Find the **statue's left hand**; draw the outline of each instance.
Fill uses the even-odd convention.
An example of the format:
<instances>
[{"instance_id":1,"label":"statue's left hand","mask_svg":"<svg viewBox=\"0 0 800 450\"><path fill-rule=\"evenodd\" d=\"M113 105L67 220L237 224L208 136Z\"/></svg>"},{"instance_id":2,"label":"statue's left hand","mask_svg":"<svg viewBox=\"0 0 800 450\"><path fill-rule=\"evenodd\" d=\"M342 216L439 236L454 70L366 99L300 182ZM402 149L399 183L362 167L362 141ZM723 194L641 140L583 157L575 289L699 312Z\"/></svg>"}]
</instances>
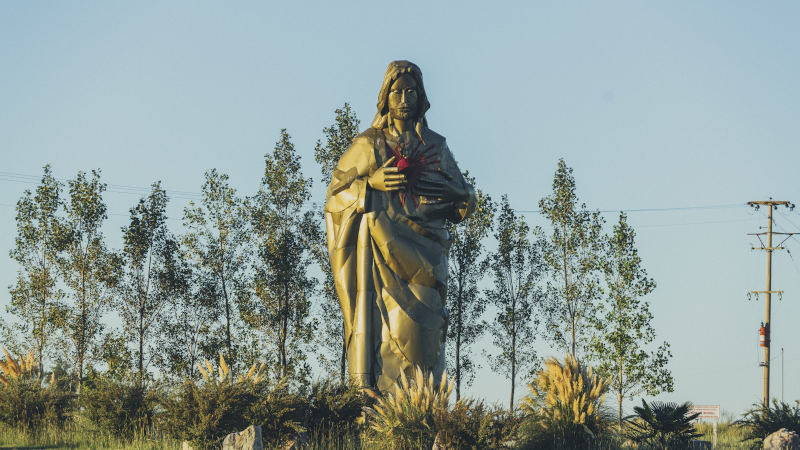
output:
<instances>
[{"instance_id":1,"label":"statue's left hand","mask_svg":"<svg viewBox=\"0 0 800 450\"><path fill-rule=\"evenodd\" d=\"M436 170L436 174L442 176L445 180L438 180L427 177L420 179L415 187L415 192L423 196L439 198L448 202L455 202L466 201L469 195L466 189L459 183L453 181L453 177L443 171Z\"/></svg>"}]
</instances>

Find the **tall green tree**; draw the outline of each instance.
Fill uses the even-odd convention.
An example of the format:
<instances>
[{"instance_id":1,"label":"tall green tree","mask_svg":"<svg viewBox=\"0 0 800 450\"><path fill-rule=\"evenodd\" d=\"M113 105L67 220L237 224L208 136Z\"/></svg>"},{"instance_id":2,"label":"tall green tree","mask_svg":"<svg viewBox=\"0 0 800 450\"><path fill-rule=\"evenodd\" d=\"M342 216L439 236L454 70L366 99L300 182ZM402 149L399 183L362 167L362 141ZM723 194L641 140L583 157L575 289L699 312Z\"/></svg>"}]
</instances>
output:
<instances>
[{"instance_id":1,"label":"tall green tree","mask_svg":"<svg viewBox=\"0 0 800 450\"><path fill-rule=\"evenodd\" d=\"M498 248L491 254L491 272L494 286L485 294L497 310L490 329L497 352L492 357L492 365L494 370L510 379L511 384L509 409L513 411L516 381L519 373L531 368L538 357L532 346L538 321L536 312L540 305L543 296L537 282L541 275L542 266L537 243L531 240L531 230L523 218L517 215L511 206L506 194L501 200L494 233Z\"/></svg>"},{"instance_id":2,"label":"tall green tree","mask_svg":"<svg viewBox=\"0 0 800 450\"><path fill-rule=\"evenodd\" d=\"M447 228L453 240L449 251L448 270L447 308L450 315L446 342L448 353L454 357L448 359L448 372L455 376L456 400L461 399L461 387L471 385L478 365L470 348L484 332L487 324L482 318L488 302L487 297L481 293L478 285L490 268L490 261L485 254L485 241L492 229L496 206L489 195L476 188L477 203L475 211L469 218L458 224L447 223ZM465 172L465 178L474 186L476 181Z\"/></svg>"},{"instance_id":3,"label":"tall green tree","mask_svg":"<svg viewBox=\"0 0 800 450\"><path fill-rule=\"evenodd\" d=\"M146 371L151 358L146 358L146 351L149 356L154 353L148 345L152 342L164 309L169 303L173 287L168 284L173 275L169 274L171 260L179 251L176 241L170 236L166 224L166 209L168 198L160 183L156 182L147 198L140 199L137 205L130 209L130 224L122 228L123 236L123 248L122 252L123 264L121 281L119 285L120 293L119 311L128 340L134 343L137 375L137 382L142 385L147 377Z\"/></svg>"},{"instance_id":4,"label":"tall green tree","mask_svg":"<svg viewBox=\"0 0 800 450\"><path fill-rule=\"evenodd\" d=\"M202 199L197 206L193 201L184 211L184 225L187 230L183 240L189 258L203 283L202 296L206 301L197 302L195 307L201 308L209 306L217 310L222 320L223 342L226 360L234 368L237 364L237 344L234 339L233 332L241 319L236 299L236 292L241 291L245 283L245 236L247 222L242 206L242 201L230 185L228 175L219 173L215 168L205 173L205 180L202 187Z\"/></svg>"},{"instance_id":5,"label":"tall green tree","mask_svg":"<svg viewBox=\"0 0 800 450\"><path fill-rule=\"evenodd\" d=\"M655 340L655 331L652 325L653 316L648 302L642 299L656 288L656 282L647 275L635 245L635 230L628 224L626 215L622 213L606 243L606 255L603 266L607 291L595 324L596 332L590 346L593 358L598 364L594 367L602 377L611 379L609 390L617 395L618 425L622 427L622 403L624 398L630 398L645 392L649 395L656 395L662 392L673 392L673 380L670 372L666 366L670 357L669 344L665 342L650 352L645 348Z\"/></svg>"},{"instance_id":6,"label":"tall green tree","mask_svg":"<svg viewBox=\"0 0 800 450\"><path fill-rule=\"evenodd\" d=\"M320 308L322 327L322 332L317 337L324 350L318 354L322 365L332 372L338 369L341 382L345 381L347 371L346 366L346 350L343 317L336 292L327 249L327 238L324 233L320 233L320 239L315 242L313 253L314 257L323 273L324 278L321 288L322 303ZM348 103L345 103L342 108L336 109L334 122L331 126L323 128L324 142L318 139L315 149L315 160L321 167L321 180L323 188L329 184L336 164L358 134L360 122ZM324 213L321 214L324 222Z\"/></svg>"},{"instance_id":7,"label":"tall green tree","mask_svg":"<svg viewBox=\"0 0 800 450\"><path fill-rule=\"evenodd\" d=\"M196 378L198 374L196 364L206 359L214 359L220 348L224 348L224 327L218 327L220 311L217 295L218 291L215 281L199 271L195 271L186 256L181 253L181 257L168 258L165 272L162 276L162 286L168 291L169 301L157 325L158 329L155 334L157 351L153 355L155 365L168 377L179 380Z\"/></svg>"},{"instance_id":8,"label":"tall green tree","mask_svg":"<svg viewBox=\"0 0 800 450\"><path fill-rule=\"evenodd\" d=\"M310 372L305 351L312 338L313 323L310 318L311 300L314 293L316 281L308 273L308 267L313 261L311 255L313 243L319 239L320 231L313 212L305 209L310 198L311 180L303 177L299 157L288 133L283 129L281 135L272 152L265 155L265 169L260 188L257 194L249 200L250 217L257 253L254 263L254 278L251 285L252 297L245 297L251 301L245 305L244 318L249 324L265 333L270 344L270 355L274 357L278 377L293 375L301 380Z\"/></svg>"},{"instance_id":9,"label":"tall green tree","mask_svg":"<svg viewBox=\"0 0 800 450\"><path fill-rule=\"evenodd\" d=\"M107 249L101 227L107 216L103 195L107 186L100 181L100 173L93 170L90 176L83 172L79 172L76 177L68 182L69 199L65 206L66 212L65 231L68 237L63 255L59 260L64 282L68 289L70 301L66 309L64 332L70 345L67 357L73 363L79 394L85 375L86 367L95 357L92 351L97 348L97 340L103 331L102 319L111 302L120 264L119 257Z\"/></svg>"},{"instance_id":10,"label":"tall green tree","mask_svg":"<svg viewBox=\"0 0 800 450\"><path fill-rule=\"evenodd\" d=\"M539 201L540 211L551 224L552 233L544 239L543 256L549 276L545 309L546 328L553 342L563 347L577 357L577 351L589 341L591 322L596 312L597 302L601 294L600 275L602 264L602 230L603 220L599 212L590 212L578 199L573 171L560 159L553 180L553 192Z\"/></svg>"},{"instance_id":11,"label":"tall green tree","mask_svg":"<svg viewBox=\"0 0 800 450\"><path fill-rule=\"evenodd\" d=\"M62 202L60 198L61 184L53 177L50 165L45 165L41 182L34 192L26 190L16 206L17 235L15 241L15 246L10 252L11 258L19 264L16 284L9 286L11 301L7 311L16 316L20 325L33 344L37 363L42 367L44 356L49 351L48 344L53 333L63 325L64 309L62 302L65 293L58 287L58 255L64 246L66 233L58 215Z\"/></svg>"}]
</instances>

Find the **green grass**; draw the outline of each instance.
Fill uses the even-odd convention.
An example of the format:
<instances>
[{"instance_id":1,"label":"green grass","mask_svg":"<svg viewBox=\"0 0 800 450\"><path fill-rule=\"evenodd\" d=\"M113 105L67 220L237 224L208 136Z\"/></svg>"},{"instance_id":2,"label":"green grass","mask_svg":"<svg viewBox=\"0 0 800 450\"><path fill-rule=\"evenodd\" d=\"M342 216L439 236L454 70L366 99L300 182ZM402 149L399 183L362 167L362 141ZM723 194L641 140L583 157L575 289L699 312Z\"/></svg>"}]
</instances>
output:
<instances>
[{"instance_id":1,"label":"green grass","mask_svg":"<svg viewBox=\"0 0 800 450\"><path fill-rule=\"evenodd\" d=\"M93 428L89 425L73 423L65 428L52 427L36 432L14 428L0 424L0 449L135 449L139 450L174 449L180 448L180 442L165 438L157 438L140 433L126 441ZM354 450L371 448L369 444L360 442L358 432L353 429L319 431L313 430L309 433L311 441L310 449ZM744 431L728 422L719 422L718 427L718 450L751 448L740 440L745 436ZM698 423L695 428L703 435L700 439L712 441L713 432L712 423Z\"/></svg>"},{"instance_id":2,"label":"green grass","mask_svg":"<svg viewBox=\"0 0 800 450\"><path fill-rule=\"evenodd\" d=\"M747 443L743 443L742 440L745 436L745 432L742 428L734 426L730 421L718 422L717 429L717 450L732 449L747 449L751 448ZM699 423L694 426L698 432L704 435L699 439L713 442L713 423Z\"/></svg>"},{"instance_id":3,"label":"green grass","mask_svg":"<svg viewBox=\"0 0 800 450\"><path fill-rule=\"evenodd\" d=\"M130 440L126 441L91 428L73 424L63 428L53 427L35 431L19 429L0 424L0 448L5 449L9 448L20 449L138 449L146 450L167 449L180 449L180 443L169 439L149 437L140 432Z\"/></svg>"}]
</instances>

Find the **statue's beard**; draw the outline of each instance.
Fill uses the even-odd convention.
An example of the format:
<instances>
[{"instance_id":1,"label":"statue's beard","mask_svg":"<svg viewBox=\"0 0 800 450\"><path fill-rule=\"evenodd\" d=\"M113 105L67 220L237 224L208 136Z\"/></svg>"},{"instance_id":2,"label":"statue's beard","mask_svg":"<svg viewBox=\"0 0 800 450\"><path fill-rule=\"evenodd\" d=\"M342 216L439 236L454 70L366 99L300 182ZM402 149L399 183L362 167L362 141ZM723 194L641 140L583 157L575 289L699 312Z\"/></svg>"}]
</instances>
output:
<instances>
[{"instance_id":1,"label":"statue's beard","mask_svg":"<svg viewBox=\"0 0 800 450\"><path fill-rule=\"evenodd\" d=\"M390 110L390 114L391 118L395 119L404 120L410 120L415 118L415 113L409 108L398 108Z\"/></svg>"}]
</instances>

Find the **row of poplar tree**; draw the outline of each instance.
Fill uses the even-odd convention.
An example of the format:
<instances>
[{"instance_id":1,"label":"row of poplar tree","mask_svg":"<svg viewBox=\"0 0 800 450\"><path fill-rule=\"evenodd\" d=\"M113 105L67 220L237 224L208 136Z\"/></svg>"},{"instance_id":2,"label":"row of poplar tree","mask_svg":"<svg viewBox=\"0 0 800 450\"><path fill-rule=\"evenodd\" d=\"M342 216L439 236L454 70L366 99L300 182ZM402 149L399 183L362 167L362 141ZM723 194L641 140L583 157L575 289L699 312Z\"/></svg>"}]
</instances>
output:
<instances>
[{"instance_id":1,"label":"row of poplar tree","mask_svg":"<svg viewBox=\"0 0 800 450\"><path fill-rule=\"evenodd\" d=\"M165 377L196 378L198 362L222 352L234 370L256 361L266 361L274 376L308 381L315 358L327 372L345 379L346 369L342 320L327 256L322 213L310 204L312 180L302 174L300 159L285 129L273 150L265 155L265 168L259 191L243 198L230 186L228 176L215 170L206 171L201 199L184 208L182 235L168 229L166 211L168 196L158 181L130 210L129 222L122 229L122 249L108 249L102 229L107 213L103 197L106 187L98 171L82 173L62 184L47 166L36 190L26 191L16 205L17 238L10 255L20 267L8 310L17 319L7 328L32 348L40 365L47 356L67 369L78 391L88 372L99 370L110 376L132 376L144 384L157 373ZM456 397L473 382L481 354L490 359L490 367L510 380L510 404L513 408L515 386L537 368L540 359L531 343L541 338L560 350L590 361L601 375L612 378L611 389L620 401L633 395L672 390L672 378L666 367L670 354L668 344L656 345L649 304L642 298L656 287L643 267L625 214L606 234L602 215L579 202L571 169L561 159L555 173L552 192L539 201L539 212L551 226L531 228L503 195L498 202L480 188L475 215L458 225L448 224L453 240L449 262L447 354L448 372L455 377ZM346 103L316 145L315 158L320 165L322 185L327 185L337 161L358 133L359 120ZM476 354L474 346L486 334L494 344L485 352ZM312 276L309 268L315 264L321 269L322 279ZM116 314L122 327L109 326Z\"/></svg>"}]
</instances>

